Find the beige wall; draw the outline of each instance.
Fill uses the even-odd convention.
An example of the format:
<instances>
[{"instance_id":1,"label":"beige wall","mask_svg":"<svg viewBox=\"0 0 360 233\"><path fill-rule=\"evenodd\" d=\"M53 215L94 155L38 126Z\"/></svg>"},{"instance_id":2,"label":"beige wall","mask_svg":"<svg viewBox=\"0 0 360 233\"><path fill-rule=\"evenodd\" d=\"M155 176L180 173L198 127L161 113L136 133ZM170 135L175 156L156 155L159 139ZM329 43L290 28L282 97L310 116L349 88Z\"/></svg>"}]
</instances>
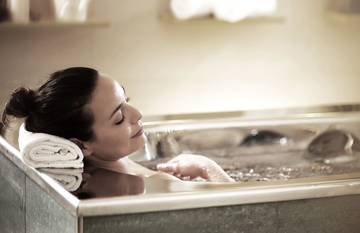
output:
<instances>
[{"instance_id":1,"label":"beige wall","mask_svg":"<svg viewBox=\"0 0 360 233\"><path fill-rule=\"evenodd\" d=\"M51 28L29 29L0 29L0 99L3 103L10 91L20 85L37 85L43 81L50 72L69 66L92 66L110 75L125 85L134 105L140 108L145 115L215 111L223 111L339 103L349 103L360 102L360 20L344 22L331 20L324 15L326 1L299 0L280 0L280 10L285 18L283 22L253 22L232 24L220 23L210 20L178 23L168 18L158 18L166 0L93 0L91 11L92 18L111 22L109 28Z\"/></svg>"}]
</instances>

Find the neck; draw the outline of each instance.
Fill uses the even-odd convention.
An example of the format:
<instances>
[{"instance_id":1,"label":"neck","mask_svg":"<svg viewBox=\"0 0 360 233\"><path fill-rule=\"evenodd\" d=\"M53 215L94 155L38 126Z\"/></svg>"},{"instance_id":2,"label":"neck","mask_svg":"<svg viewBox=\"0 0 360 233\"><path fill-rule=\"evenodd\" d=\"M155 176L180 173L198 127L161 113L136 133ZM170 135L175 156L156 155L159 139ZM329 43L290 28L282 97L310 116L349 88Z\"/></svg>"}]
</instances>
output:
<instances>
[{"instance_id":1,"label":"neck","mask_svg":"<svg viewBox=\"0 0 360 233\"><path fill-rule=\"evenodd\" d=\"M129 173L127 171L127 161L129 160L128 157L125 157L118 160L112 161L108 161L100 159L94 156L89 156L85 157L86 161L93 166L109 170L117 172L125 173Z\"/></svg>"}]
</instances>

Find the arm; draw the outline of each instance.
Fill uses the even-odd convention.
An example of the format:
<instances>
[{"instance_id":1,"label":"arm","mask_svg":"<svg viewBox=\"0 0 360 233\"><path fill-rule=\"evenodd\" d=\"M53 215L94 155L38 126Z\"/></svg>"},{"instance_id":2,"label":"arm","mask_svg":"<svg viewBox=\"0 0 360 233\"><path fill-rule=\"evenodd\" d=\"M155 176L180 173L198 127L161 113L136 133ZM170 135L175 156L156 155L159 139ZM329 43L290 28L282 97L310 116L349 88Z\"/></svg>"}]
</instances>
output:
<instances>
[{"instance_id":1,"label":"arm","mask_svg":"<svg viewBox=\"0 0 360 233\"><path fill-rule=\"evenodd\" d=\"M185 154L181 154L173 159L166 163L158 164L157 169L160 171L168 173L173 175L181 179L188 177L191 179L198 177L200 177L209 181L222 182L233 182L234 180L214 161L204 156L200 155Z\"/></svg>"}]
</instances>

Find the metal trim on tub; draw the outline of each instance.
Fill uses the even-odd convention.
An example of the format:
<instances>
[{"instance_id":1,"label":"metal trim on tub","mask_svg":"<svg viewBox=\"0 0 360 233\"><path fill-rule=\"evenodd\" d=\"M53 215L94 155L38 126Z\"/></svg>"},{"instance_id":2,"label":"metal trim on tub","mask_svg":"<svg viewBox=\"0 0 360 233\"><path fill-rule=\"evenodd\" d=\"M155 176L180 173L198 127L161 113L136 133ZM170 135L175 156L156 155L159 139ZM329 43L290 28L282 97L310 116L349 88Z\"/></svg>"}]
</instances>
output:
<instances>
[{"instance_id":1,"label":"metal trim on tub","mask_svg":"<svg viewBox=\"0 0 360 233\"><path fill-rule=\"evenodd\" d=\"M342 113L320 114L310 114L293 116L289 116L282 118L251 119L236 118L222 119L216 119L208 118L193 120L160 121L152 122L146 122L143 124L145 129L147 132L158 131L169 131L169 127L171 127L171 130L196 129L219 128L237 127L252 126L252 127L264 125L268 126L295 125L307 123L331 123L335 120L339 123L343 123L347 122L358 121L360 118L360 112L352 112L350 113Z\"/></svg>"},{"instance_id":2,"label":"metal trim on tub","mask_svg":"<svg viewBox=\"0 0 360 233\"><path fill-rule=\"evenodd\" d=\"M159 115L147 116L143 117L144 121L149 122L176 121L199 120L205 119L234 118L248 119L249 118L253 119L256 118L266 118L270 115L273 117L282 117L291 115L296 116L323 114L341 113L356 112L360 112L360 102L355 104L346 104L324 105L301 107L276 108L270 109L260 109L237 111L211 112L199 113L170 114L168 115Z\"/></svg>"}]
</instances>

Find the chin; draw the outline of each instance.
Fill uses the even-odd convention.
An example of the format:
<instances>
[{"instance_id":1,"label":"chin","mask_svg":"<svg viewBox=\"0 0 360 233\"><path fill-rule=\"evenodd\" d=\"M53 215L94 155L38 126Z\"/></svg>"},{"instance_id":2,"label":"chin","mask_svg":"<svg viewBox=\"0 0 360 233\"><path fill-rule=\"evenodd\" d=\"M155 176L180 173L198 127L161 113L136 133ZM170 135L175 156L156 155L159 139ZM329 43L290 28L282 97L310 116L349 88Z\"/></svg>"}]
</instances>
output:
<instances>
[{"instance_id":1,"label":"chin","mask_svg":"<svg viewBox=\"0 0 360 233\"><path fill-rule=\"evenodd\" d=\"M143 135L137 138L136 144L137 148L136 150L138 150L144 147L145 146L146 138L146 137L144 133Z\"/></svg>"}]
</instances>

